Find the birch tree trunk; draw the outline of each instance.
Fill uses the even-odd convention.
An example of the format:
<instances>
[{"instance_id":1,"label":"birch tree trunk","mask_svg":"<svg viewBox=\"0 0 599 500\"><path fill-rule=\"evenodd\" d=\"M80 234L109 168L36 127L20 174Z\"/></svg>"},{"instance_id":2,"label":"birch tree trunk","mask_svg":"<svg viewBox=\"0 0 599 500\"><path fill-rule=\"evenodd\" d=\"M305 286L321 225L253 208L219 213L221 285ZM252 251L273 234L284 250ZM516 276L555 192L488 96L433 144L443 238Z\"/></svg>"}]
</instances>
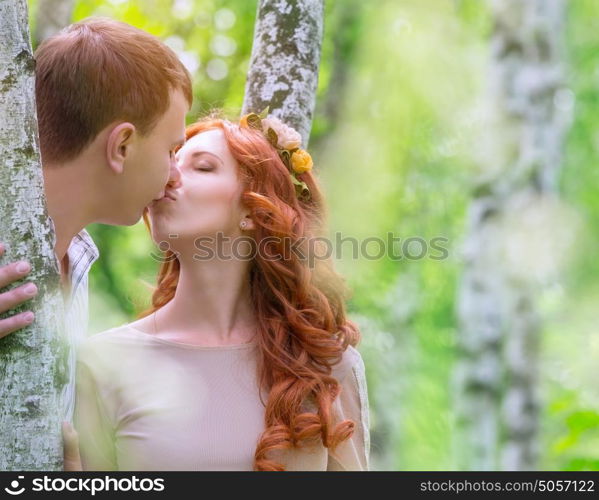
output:
<instances>
[{"instance_id":1,"label":"birch tree trunk","mask_svg":"<svg viewBox=\"0 0 599 500\"><path fill-rule=\"evenodd\" d=\"M35 34L34 38L37 44L55 34L63 28L71 23L75 0L39 0L37 8L36 25Z\"/></svg>"},{"instance_id":2,"label":"birch tree trunk","mask_svg":"<svg viewBox=\"0 0 599 500\"><path fill-rule=\"evenodd\" d=\"M570 92L562 87L563 65L562 36L565 6L563 0L493 0L492 5L493 27L488 99L492 126L486 128L484 172L476 184L468 215L469 228L464 247L464 268L458 296L459 335L458 344L460 359L456 372L458 427L457 447L459 468L469 470L534 470L538 467L540 402L537 388L538 355L541 321L535 302L537 291L554 271L551 239L559 238L560 224L552 217L560 212L560 203L555 194L565 131L569 120Z\"/></svg>"},{"instance_id":3,"label":"birch tree trunk","mask_svg":"<svg viewBox=\"0 0 599 500\"><path fill-rule=\"evenodd\" d=\"M28 279L38 284L39 296L33 303L36 318L30 327L0 339L0 470L62 470L61 406L60 393L66 379L66 349L62 337L63 300L60 294L58 262L54 253L54 234L47 216L39 151L34 89L34 63L30 42L26 0L0 0L0 163L0 240L6 244L4 263L26 258L33 266Z\"/></svg>"},{"instance_id":4,"label":"birch tree trunk","mask_svg":"<svg viewBox=\"0 0 599 500\"><path fill-rule=\"evenodd\" d=\"M260 112L269 105L272 114L296 129L301 134L303 147L307 147L311 128L315 104L323 33L324 15L324 0L260 0L259 4L250 65L246 86L243 113Z\"/></svg>"}]
</instances>

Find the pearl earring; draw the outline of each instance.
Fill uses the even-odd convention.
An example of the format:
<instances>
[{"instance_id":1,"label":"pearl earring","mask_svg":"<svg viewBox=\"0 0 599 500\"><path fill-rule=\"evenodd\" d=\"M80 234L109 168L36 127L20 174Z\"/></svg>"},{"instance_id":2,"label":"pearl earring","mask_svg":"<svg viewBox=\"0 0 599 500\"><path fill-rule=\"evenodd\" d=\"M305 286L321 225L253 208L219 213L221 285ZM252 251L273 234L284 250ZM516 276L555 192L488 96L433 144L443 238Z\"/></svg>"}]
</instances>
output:
<instances>
[{"instance_id":1,"label":"pearl earring","mask_svg":"<svg viewBox=\"0 0 599 500\"><path fill-rule=\"evenodd\" d=\"M245 229L247 225L247 221L244 220L240 222L240 227L243 231Z\"/></svg>"}]
</instances>

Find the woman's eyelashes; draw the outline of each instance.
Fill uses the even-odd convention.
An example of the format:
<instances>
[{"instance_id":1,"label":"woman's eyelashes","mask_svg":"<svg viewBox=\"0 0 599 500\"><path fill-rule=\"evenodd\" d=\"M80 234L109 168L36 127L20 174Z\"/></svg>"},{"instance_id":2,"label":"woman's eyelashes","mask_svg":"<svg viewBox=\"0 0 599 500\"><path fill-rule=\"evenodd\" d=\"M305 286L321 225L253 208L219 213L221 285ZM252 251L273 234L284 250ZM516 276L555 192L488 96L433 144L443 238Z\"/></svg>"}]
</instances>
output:
<instances>
[{"instance_id":1,"label":"woman's eyelashes","mask_svg":"<svg viewBox=\"0 0 599 500\"><path fill-rule=\"evenodd\" d=\"M207 161L201 161L194 164L194 169L197 170L206 171L210 171L214 169L214 168L213 164Z\"/></svg>"}]
</instances>

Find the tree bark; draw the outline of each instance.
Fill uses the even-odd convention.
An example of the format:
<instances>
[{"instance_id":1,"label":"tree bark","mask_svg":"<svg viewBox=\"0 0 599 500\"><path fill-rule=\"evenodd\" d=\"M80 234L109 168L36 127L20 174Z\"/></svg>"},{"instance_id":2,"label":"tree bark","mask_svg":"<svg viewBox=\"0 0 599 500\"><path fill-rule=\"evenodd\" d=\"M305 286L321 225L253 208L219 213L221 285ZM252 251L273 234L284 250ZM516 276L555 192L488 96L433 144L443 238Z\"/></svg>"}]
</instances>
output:
<instances>
[{"instance_id":1,"label":"tree bark","mask_svg":"<svg viewBox=\"0 0 599 500\"><path fill-rule=\"evenodd\" d=\"M34 62L30 42L26 0L0 0L0 135L0 241L5 243L7 249L3 264L24 258L33 264L29 279L37 284L39 292L33 306L36 317L32 325L0 340L0 470L62 470L61 405L61 390L66 380L66 345L62 337L63 302L60 292L58 262L54 253L54 234L47 213L43 188L43 178L40 161L34 88Z\"/></svg>"},{"instance_id":2,"label":"tree bark","mask_svg":"<svg viewBox=\"0 0 599 500\"><path fill-rule=\"evenodd\" d=\"M563 57L562 36L565 5L563 0L493 0L492 5L493 27L488 99L492 126L486 128L486 138L484 171L476 184L468 215L469 228L463 251L464 269L459 291L457 311L460 325L458 337L459 360L456 372L458 428L456 448L459 468L469 470L535 470L538 466L540 404L537 379L541 319L534 301L543 280L534 271L537 263L551 256L549 244L540 247L533 256L530 250L536 228L532 223L528 234L522 229L533 214L547 220L547 207L555 206L555 194L565 131L569 118L564 99L569 93L563 87Z\"/></svg>"},{"instance_id":3,"label":"tree bark","mask_svg":"<svg viewBox=\"0 0 599 500\"><path fill-rule=\"evenodd\" d=\"M39 0L37 8L36 25L35 34L34 38L37 45L47 38L57 33L63 28L71 23L75 0Z\"/></svg>"},{"instance_id":4,"label":"tree bark","mask_svg":"<svg viewBox=\"0 0 599 500\"><path fill-rule=\"evenodd\" d=\"M259 4L250 65L246 86L243 113L258 112L269 106L272 114L296 129L301 134L303 147L307 147L311 128L315 104L323 33L324 15L324 0L260 0Z\"/></svg>"}]
</instances>

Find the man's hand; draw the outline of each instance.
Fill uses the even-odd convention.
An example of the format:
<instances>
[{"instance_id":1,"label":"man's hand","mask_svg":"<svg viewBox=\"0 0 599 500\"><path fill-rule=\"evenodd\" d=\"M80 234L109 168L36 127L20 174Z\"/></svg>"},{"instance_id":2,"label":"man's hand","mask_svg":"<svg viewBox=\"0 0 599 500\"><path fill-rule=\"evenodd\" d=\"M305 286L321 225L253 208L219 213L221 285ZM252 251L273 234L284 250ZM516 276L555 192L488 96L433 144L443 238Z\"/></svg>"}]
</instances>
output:
<instances>
[{"instance_id":1,"label":"man's hand","mask_svg":"<svg viewBox=\"0 0 599 500\"><path fill-rule=\"evenodd\" d=\"M66 422L62 422L62 429L64 448L64 471L83 471L80 457L78 435L77 433L70 423Z\"/></svg>"},{"instance_id":2,"label":"man's hand","mask_svg":"<svg viewBox=\"0 0 599 500\"><path fill-rule=\"evenodd\" d=\"M31 299L37 295L38 289L34 283L27 283L0 294L0 314L5 313ZM0 289L8 286L15 282L24 278L31 271L31 267L29 263L20 261L3 266L0 266ZM0 338L25 327L32 323L34 319L34 314L30 311L26 311L1 320L0 321ZM4 254L5 248L0 242L0 258Z\"/></svg>"}]
</instances>

